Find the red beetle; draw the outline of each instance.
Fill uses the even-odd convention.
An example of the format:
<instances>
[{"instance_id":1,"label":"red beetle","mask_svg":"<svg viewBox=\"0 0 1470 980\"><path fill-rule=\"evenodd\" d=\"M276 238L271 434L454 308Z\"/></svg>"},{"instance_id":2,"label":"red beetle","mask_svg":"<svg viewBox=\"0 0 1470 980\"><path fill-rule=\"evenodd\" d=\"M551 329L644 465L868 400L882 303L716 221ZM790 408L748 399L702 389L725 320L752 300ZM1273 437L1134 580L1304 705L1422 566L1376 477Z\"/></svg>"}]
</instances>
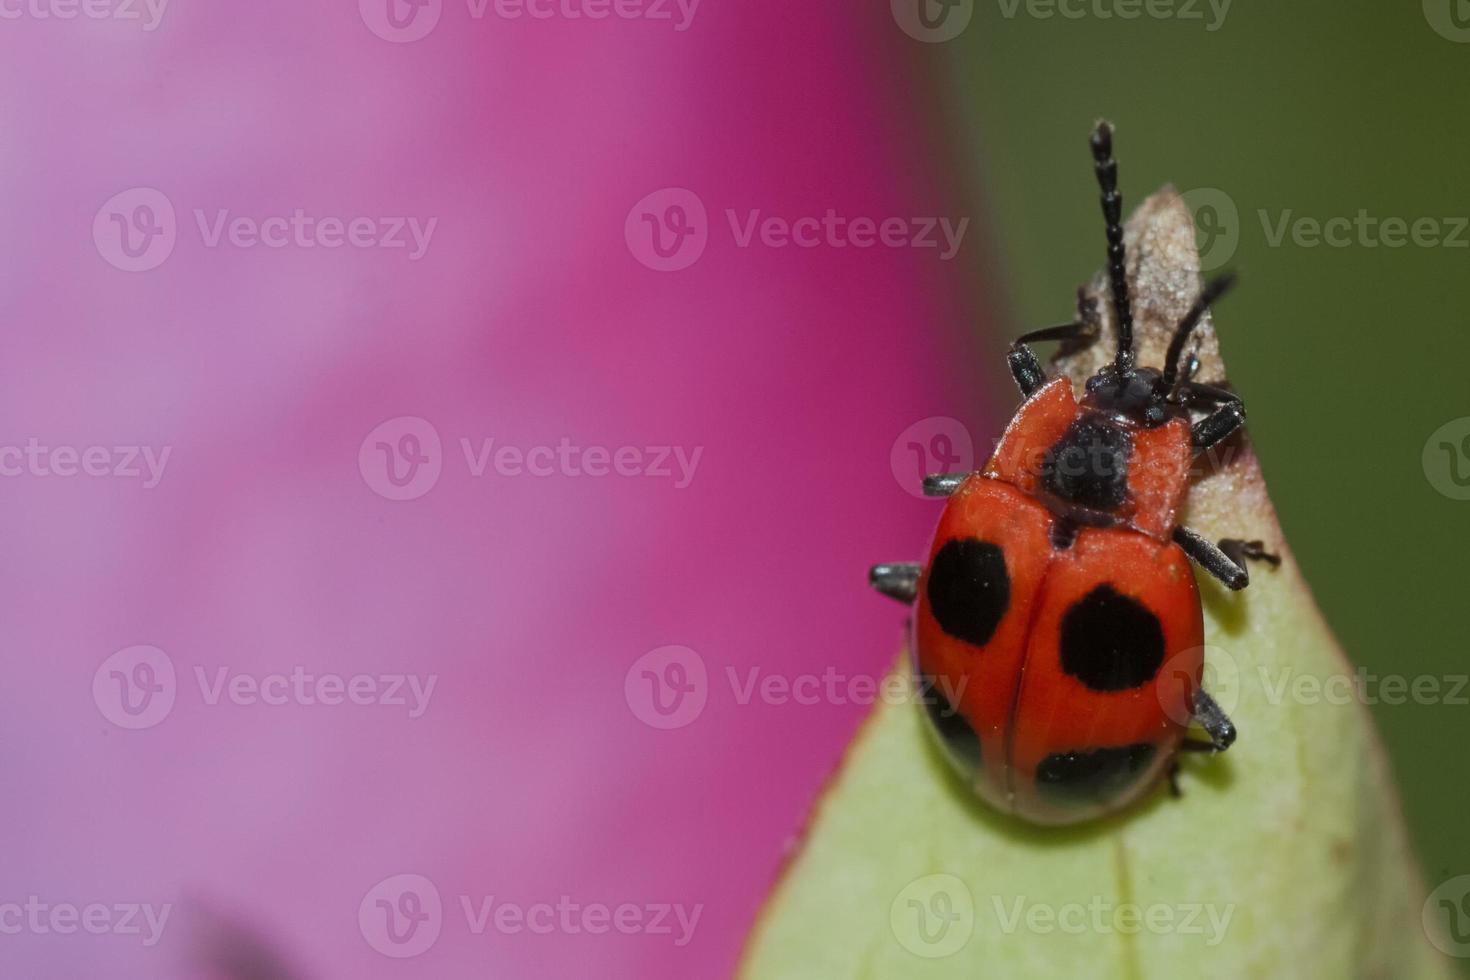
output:
<instances>
[{"instance_id":1,"label":"red beetle","mask_svg":"<svg viewBox=\"0 0 1470 980\"><path fill-rule=\"evenodd\" d=\"M1082 321L1020 337L1007 359L1025 400L982 472L925 479L926 492L948 498L926 563L874 566L871 583L884 594L918 605L914 625L915 666L930 722L947 757L988 804L1033 823L1057 825L1086 821L1127 806L1172 773L1180 749L1224 751L1236 738L1233 723L1201 687L1203 616L1190 559L1234 590L1248 585L1247 558L1280 563L1259 541L1223 540L1218 545L1175 523L1195 456L1230 436L1246 420L1243 402L1228 388L1194 382L1195 358L1181 365L1187 340L1210 304L1232 284L1228 276L1209 283L1173 334L1162 369L1136 367L1112 129L1100 122L1090 137L1106 222L1109 282L1119 343L1114 361L1089 379L1080 404L1067 378L1047 379L1029 342L1086 338L1096 326ZM1209 735L1208 743L1185 738L1191 719Z\"/></svg>"}]
</instances>

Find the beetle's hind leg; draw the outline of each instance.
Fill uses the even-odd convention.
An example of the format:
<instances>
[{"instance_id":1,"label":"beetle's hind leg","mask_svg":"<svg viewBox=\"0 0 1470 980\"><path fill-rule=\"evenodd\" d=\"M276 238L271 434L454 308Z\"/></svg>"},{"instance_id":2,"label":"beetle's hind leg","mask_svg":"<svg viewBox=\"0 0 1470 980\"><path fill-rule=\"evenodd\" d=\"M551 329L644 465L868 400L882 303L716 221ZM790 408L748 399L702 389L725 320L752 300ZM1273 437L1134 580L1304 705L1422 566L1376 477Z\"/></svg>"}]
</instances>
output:
<instances>
[{"instance_id":1,"label":"beetle's hind leg","mask_svg":"<svg viewBox=\"0 0 1470 980\"><path fill-rule=\"evenodd\" d=\"M916 563L889 563L876 565L870 569L869 578L870 583L876 590L885 595L907 604L913 604L917 598L918 583L922 567Z\"/></svg>"},{"instance_id":2,"label":"beetle's hind leg","mask_svg":"<svg viewBox=\"0 0 1470 980\"><path fill-rule=\"evenodd\" d=\"M1202 689L1197 689L1193 694L1192 719L1211 737L1208 743L1185 739L1180 746L1181 751L1195 751L1222 752L1228 749L1236 739L1237 731L1233 722L1213 698Z\"/></svg>"}]
</instances>

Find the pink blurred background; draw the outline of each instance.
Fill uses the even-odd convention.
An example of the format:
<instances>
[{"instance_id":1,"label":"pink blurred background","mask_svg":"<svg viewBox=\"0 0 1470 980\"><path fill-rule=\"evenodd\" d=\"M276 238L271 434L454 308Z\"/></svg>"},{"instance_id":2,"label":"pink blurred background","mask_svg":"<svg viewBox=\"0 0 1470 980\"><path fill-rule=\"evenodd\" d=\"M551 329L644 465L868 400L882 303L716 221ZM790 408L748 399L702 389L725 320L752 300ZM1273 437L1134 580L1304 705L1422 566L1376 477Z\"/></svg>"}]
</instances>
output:
<instances>
[{"instance_id":1,"label":"pink blurred background","mask_svg":"<svg viewBox=\"0 0 1470 980\"><path fill-rule=\"evenodd\" d=\"M962 381L977 356L973 313L955 298L984 251L980 224L937 177L905 37L883 6L707 0L686 17L513 19L456 2L386 0L174 2L162 9L95 0L106 16L62 19L68 0L27 0L0 20L0 298L0 471L4 645L9 672L0 719L6 776L0 897L0 974L9 977L723 977L731 972L743 937L811 801L867 708L860 695L800 704L739 692L753 678L878 677L899 646L902 612L865 589L868 563L915 558L936 511L910 494L909 441L943 455L957 424L985 439L985 394ZM739 245L725 213L972 219L955 258L927 248ZM695 466L687 474L586 476L597 455L540 476L471 467L487 439L496 447L678 447ZM391 230L392 218L438 219L424 249L322 244L334 233L250 247L245 225L210 244L216 222L293 215L367 220L362 241ZM364 704L266 703L214 686L294 672L375 679ZM651 228L688 194L642 199L667 187L689 190L708 215L685 213L705 250L677 272L650 268ZM395 674L435 683L419 715L385 700ZM127 906L167 907L162 928L122 920ZM655 682L682 679L692 700L652 701ZM128 477L132 449L147 447L163 470ZM622 456L627 472L649 470L658 451ZM547 923L538 903L578 908Z\"/></svg>"}]
</instances>

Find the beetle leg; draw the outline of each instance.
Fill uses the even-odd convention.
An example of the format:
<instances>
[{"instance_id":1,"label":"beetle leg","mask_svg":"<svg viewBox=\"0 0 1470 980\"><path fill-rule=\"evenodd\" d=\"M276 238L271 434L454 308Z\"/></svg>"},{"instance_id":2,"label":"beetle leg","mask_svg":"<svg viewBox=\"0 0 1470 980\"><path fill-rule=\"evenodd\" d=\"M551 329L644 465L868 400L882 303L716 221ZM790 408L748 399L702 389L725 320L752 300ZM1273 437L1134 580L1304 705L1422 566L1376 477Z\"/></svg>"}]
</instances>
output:
<instances>
[{"instance_id":1,"label":"beetle leg","mask_svg":"<svg viewBox=\"0 0 1470 980\"><path fill-rule=\"evenodd\" d=\"M1035 342L1058 341L1072 341L1096 336L1097 328L1095 322L1081 321L1031 331L1016 339L1007 355L1008 366L1024 398L1028 398L1046 383L1046 375L1037 357L1028 345Z\"/></svg>"},{"instance_id":2,"label":"beetle leg","mask_svg":"<svg viewBox=\"0 0 1470 980\"><path fill-rule=\"evenodd\" d=\"M1222 539L1218 544L1220 551L1241 567L1245 567L1246 559L1265 561L1273 567L1280 567L1281 559L1279 555L1265 551L1263 542L1259 540Z\"/></svg>"},{"instance_id":3,"label":"beetle leg","mask_svg":"<svg viewBox=\"0 0 1470 980\"><path fill-rule=\"evenodd\" d=\"M967 474L958 473L952 474L938 474L926 476L923 481L923 494L930 497L946 497L954 493L967 477Z\"/></svg>"},{"instance_id":4,"label":"beetle leg","mask_svg":"<svg viewBox=\"0 0 1470 980\"><path fill-rule=\"evenodd\" d=\"M1018 341L1012 345L1007 355L1007 362L1012 375L1023 397L1029 398L1046 383L1045 374L1034 352L1024 343Z\"/></svg>"},{"instance_id":5,"label":"beetle leg","mask_svg":"<svg viewBox=\"0 0 1470 980\"><path fill-rule=\"evenodd\" d=\"M1173 539L1185 551L1186 555L1231 590L1242 590L1249 582L1249 575L1244 565L1236 562L1222 549L1188 528L1180 526L1173 531Z\"/></svg>"},{"instance_id":6,"label":"beetle leg","mask_svg":"<svg viewBox=\"0 0 1470 980\"><path fill-rule=\"evenodd\" d=\"M1238 735L1233 722L1209 694L1201 689L1196 689L1193 699L1193 720L1205 730L1211 740L1209 744L1185 740L1181 745L1181 749L1189 751L1205 751L1222 752L1229 748Z\"/></svg>"},{"instance_id":7,"label":"beetle leg","mask_svg":"<svg viewBox=\"0 0 1470 980\"><path fill-rule=\"evenodd\" d=\"M871 568L869 575L870 584L881 593L902 602L910 604L916 601L918 582L922 567L916 563L890 563L877 565Z\"/></svg>"},{"instance_id":8,"label":"beetle leg","mask_svg":"<svg viewBox=\"0 0 1470 980\"><path fill-rule=\"evenodd\" d=\"M1236 394L1212 386L1189 383L1191 395L1202 400L1220 402L1219 406L1213 412L1192 426L1191 441L1196 453L1203 452L1227 438L1243 425L1246 419L1244 402Z\"/></svg>"}]
</instances>

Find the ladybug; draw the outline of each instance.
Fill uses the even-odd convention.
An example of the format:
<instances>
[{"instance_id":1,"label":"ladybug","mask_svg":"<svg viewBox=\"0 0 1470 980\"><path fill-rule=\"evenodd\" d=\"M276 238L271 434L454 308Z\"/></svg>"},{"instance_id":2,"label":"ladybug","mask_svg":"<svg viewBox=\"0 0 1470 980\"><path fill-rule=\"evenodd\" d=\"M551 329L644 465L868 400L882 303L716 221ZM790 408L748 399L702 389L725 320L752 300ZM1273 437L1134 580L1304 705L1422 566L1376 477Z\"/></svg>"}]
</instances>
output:
<instances>
[{"instance_id":1,"label":"ladybug","mask_svg":"<svg viewBox=\"0 0 1470 980\"><path fill-rule=\"evenodd\" d=\"M926 478L926 494L948 498L925 564L875 565L869 580L881 593L917 606L913 620L915 670L929 722L943 753L979 797L995 808L1037 825L1064 825L1095 819L1139 800L1166 776L1173 786L1179 750L1225 751L1236 738L1235 725L1202 687L1204 618L1191 560L1234 591L1248 585L1247 560L1281 561L1258 541L1222 540L1217 544L1176 523L1195 456L1232 435L1245 421L1244 403L1230 388L1196 382L1197 358L1183 359L1186 343L1208 307L1233 284L1229 275L1209 282L1174 332L1162 368L1136 367L1112 129L1100 121L1089 138L1106 222L1108 284L1118 339L1114 360L1087 381L1080 403L1067 377L1047 378L1030 343L1096 336L1096 315L1022 336L1010 348L1007 363L1024 400L983 471ZM1192 721L1208 735L1208 742L1186 737Z\"/></svg>"}]
</instances>

